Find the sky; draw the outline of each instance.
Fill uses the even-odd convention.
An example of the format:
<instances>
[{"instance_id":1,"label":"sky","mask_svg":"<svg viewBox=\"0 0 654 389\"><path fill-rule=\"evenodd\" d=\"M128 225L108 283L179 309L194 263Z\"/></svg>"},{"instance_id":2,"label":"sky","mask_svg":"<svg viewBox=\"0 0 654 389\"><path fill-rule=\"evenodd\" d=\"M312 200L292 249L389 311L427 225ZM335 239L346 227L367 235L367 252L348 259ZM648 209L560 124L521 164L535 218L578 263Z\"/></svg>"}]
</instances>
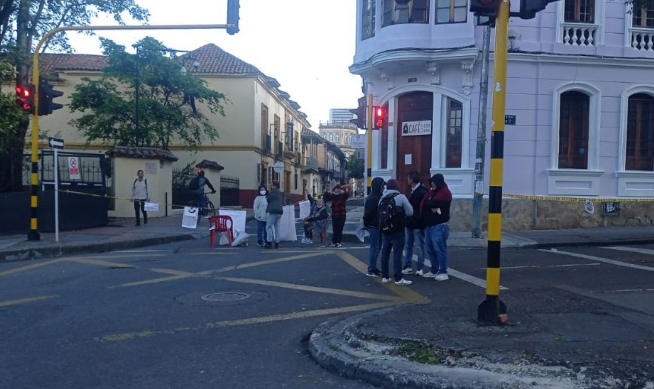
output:
<instances>
[{"instance_id":1,"label":"sky","mask_svg":"<svg viewBox=\"0 0 654 389\"><path fill-rule=\"evenodd\" d=\"M99 31L96 35L108 38L131 49L132 44L146 36L151 36L160 41L167 47L179 50L192 50L207 44L212 43L256 67L268 76L275 78L281 84L280 88L290 94L291 98L301 106L301 111L307 114L313 130L317 131L319 122L328 122L330 108L356 108L358 99L361 95L361 78L349 73L348 67L352 64L355 47L356 9L353 0L241 0L239 33L230 35L224 30L126 31ZM227 0L136 0L137 4L149 10L151 14L148 24L226 24ZM101 54L99 39L73 32L67 33L75 52L81 54ZM92 23L98 25L114 25L112 18L99 18Z\"/></svg>"}]
</instances>

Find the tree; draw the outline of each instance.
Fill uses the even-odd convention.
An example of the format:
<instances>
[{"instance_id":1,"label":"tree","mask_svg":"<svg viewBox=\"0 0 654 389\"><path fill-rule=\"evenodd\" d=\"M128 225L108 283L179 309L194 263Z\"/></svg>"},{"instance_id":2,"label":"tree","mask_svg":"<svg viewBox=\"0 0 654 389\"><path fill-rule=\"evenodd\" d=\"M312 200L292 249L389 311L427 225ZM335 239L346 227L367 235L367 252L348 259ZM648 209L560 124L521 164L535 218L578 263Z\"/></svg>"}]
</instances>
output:
<instances>
[{"instance_id":1,"label":"tree","mask_svg":"<svg viewBox=\"0 0 654 389\"><path fill-rule=\"evenodd\" d=\"M31 54L40 38L48 31L64 25L89 25L93 18L101 14L110 14L120 24L124 24L123 15L138 21L146 21L149 16L148 11L136 4L134 0L19 0L0 0L0 54L2 63L9 63L16 67L15 79L17 84L26 84L30 83L31 68ZM14 138L6 141L6 149L0 149L0 191L17 191L22 189L22 163L29 118L25 113L21 113L16 128L2 128L2 134L7 133ZM72 52L67 36L62 33L51 37L42 47L42 51ZM0 117L7 115L14 118L15 108L2 104L0 108Z\"/></svg>"},{"instance_id":2,"label":"tree","mask_svg":"<svg viewBox=\"0 0 654 389\"><path fill-rule=\"evenodd\" d=\"M109 56L109 63L99 80L83 79L84 83L76 86L70 106L72 112L79 111L85 115L69 122L83 133L88 142L99 141L113 145L128 146L147 146L168 149L171 143L179 141L194 151L205 140L213 142L218 136L218 132L201 110L199 104L208 109L210 113L224 115L222 103L226 101L224 94L207 88L205 81L188 72L183 74L180 70L188 60L174 55L174 51L149 36L137 43L138 50L136 55L126 53L125 48L109 40L102 40L104 54ZM137 82L139 103L137 108L136 100ZM173 52L171 57L166 55Z\"/></svg>"},{"instance_id":3,"label":"tree","mask_svg":"<svg viewBox=\"0 0 654 389\"><path fill-rule=\"evenodd\" d=\"M359 179L363 178L364 168L364 160L358 158L357 153L352 153L354 154L350 155L347 161L347 168L349 172L349 177L352 178Z\"/></svg>"}]
</instances>

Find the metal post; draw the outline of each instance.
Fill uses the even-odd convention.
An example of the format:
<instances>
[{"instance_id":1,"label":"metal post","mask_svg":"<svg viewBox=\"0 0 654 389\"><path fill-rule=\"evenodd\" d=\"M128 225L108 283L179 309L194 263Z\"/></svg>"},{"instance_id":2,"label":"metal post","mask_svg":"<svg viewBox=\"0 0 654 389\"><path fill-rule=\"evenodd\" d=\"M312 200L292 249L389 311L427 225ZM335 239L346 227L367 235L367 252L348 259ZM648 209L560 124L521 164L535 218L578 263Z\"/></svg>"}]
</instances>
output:
<instances>
[{"instance_id":1,"label":"metal post","mask_svg":"<svg viewBox=\"0 0 654 389\"><path fill-rule=\"evenodd\" d=\"M486 128L487 106L489 57L491 28L490 23L484 27L482 51L482 62L480 86L480 102L478 120L476 151L475 177L473 209L472 238L481 238L481 211L483 198L484 176L485 147L486 139Z\"/></svg>"},{"instance_id":2,"label":"metal post","mask_svg":"<svg viewBox=\"0 0 654 389\"><path fill-rule=\"evenodd\" d=\"M58 149L54 147L54 163L55 167L54 178L54 190L55 188L54 196L55 202L54 200L55 212L55 239L58 244L59 240L59 176L58 153Z\"/></svg>"},{"instance_id":3,"label":"metal post","mask_svg":"<svg viewBox=\"0 0 654 389\"><path fill-rule=\"evenodd\" d=\"M372 145L373 111L373 94L368 94L367 114L368 118L367 123L367 151L366 166L367 188L366 192L369 196L371 193L372 173L371 175L372 167Z\"/></svg>"},{"instance_id":4,"label":"metal post","mask_svg":"<svg viewBox=\"0 0 654 389\"><path fill-rule=\"evenodd\" d=\"M136 46L136 64L135 87L135 119L136 141L136 146L139 147L139 142L141 138L140 127L140 55L139 46Z\"/></svg>"},{"instance_id":5,"label":"metal post","mask_svg":"<svg viewBox=\"0 0 654 389\"><path fill-rule=\"evenodd\" d=\"M478 320L494 324L502 324L508 320L506 305L499 299L500 281L501 228L502 222L501 210L502 206L503 160L506 89L508 27L510 5L508 0L503 0L500 4L497 17L495 43L495 60L492 116L493 122L491 142L488 229L487 271L486 298L478 307Z\"/></svg>"}]
</instances>

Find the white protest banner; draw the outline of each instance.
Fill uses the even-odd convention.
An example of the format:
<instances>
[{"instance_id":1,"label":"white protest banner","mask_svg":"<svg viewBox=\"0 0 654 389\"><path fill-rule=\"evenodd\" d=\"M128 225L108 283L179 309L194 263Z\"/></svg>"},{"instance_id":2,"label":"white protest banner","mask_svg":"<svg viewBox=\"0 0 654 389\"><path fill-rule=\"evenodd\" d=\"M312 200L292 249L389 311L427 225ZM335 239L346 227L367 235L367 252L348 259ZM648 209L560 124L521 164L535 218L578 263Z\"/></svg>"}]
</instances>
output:
<instances>
[{"instance_id":1,"label":"white protest banner","mask_svg":"<svg viewBox=\"0 0 654 389\"><path fill-rule=\"evenodd\" d=\"M310 201L306 200L298 202L299 208L299 218L302 219L306 218L306 217L310 216L311 205Z\"/></svg>"}]
</instances>

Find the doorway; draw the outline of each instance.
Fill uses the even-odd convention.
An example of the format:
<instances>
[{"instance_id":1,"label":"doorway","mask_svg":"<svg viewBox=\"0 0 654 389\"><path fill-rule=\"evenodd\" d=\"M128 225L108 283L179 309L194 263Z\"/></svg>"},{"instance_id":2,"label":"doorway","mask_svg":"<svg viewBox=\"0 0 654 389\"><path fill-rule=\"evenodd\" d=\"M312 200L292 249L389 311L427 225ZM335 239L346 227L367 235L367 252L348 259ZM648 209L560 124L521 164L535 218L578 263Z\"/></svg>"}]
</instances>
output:
<instances>
[{"instance_id":1,"label":"doorway","mask_svg":"<svg viewBox=\"0 0 654 389\"><path fill-rule=\"evenodd\" d=\"M432 154L432 138L434 130L432 121L433 115L433 92L411 92L397 97L397 109L396 132L397 145L396 168L397 173L396 178L400 184L401 191L407 195L410 195L410 186L407 176L413 170L419 171L422 184L428 187L428 181L430 177L430 173Z\"/></svg>"}]
</instances>

